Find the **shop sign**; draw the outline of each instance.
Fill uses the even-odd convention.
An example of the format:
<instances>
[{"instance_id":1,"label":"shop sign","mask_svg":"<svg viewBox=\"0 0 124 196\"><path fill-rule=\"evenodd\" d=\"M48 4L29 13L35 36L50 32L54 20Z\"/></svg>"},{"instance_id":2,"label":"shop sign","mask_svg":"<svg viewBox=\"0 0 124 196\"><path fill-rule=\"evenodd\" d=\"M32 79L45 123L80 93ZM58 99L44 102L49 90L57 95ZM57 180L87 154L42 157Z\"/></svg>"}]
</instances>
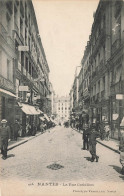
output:
<instances>
[{"instance_id":1,"label":"shop sign","mask_svg":"<svg viewBox=\"0 0 124 196\"><path fill-rule=\"evenodd\" d=\"M122 94L116 94L116 99L119 100L123 100L124 99L124 95Z\"/></svg>"},{"instance_id":2,"label":"shop sign","mask_svg":"<svg viewBox=\"0 0 124 196\"><path fill-rule=\"evenodd\" d=\"M29 51L29 46L18 46L18 51Z\"/></svg>"},{"instance_id":3,"label":"shop sign","mask_svg":"<svg viewBox=\"0 0 124 196\"><path fill-rule=\"evenodd\" d=\"M19 86L19 91L29 91L28 86Z\"/></svg>"}]
</instances>

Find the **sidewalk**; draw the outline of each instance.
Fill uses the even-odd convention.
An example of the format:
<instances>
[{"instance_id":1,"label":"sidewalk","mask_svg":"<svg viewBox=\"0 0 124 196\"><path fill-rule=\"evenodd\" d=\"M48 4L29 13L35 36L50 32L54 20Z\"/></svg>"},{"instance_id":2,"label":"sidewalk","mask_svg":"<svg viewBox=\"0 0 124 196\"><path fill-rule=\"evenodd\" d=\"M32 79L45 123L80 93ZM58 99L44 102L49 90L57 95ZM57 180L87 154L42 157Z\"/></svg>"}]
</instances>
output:
<instances>
[{"instance_id":1,"label":"sidewalk","mask_svg":"<svg viewBox=\"0 0 124 196\"><path fill-rule=\"evenodd\" d=\"M97 142L106 147L110 149L111 150L115 151L116 153L120 154L119 147L119 141L117 140L111 139L111 137L109 141L104 140L102 141L101 139L97 139Z\"/></svg>"},{"instance_id":2,"label":"sidewalk","mask_svg":"<svg viewBox=\"0 0 124 196\"><path fill-rule=\"evenodd\" d=\"M35 136L28 136L22 137L18 137L17 141L11 140L8 144L8 150L7 148L8 151L16 147L29 141L30 140L31 140L40 135L46 132L47 131L51 130L49 129L47 130L42 133L38 131ZM1 155L1 151L0 153Z\"/></svg>"},{"instance_id":3,"label":"sidewalk","mask_svg":"<svg viewBox=\"0 0 124 196\"><path fill-rule=\"evenodd\" d=\"M98 138L97 141L98 143L110 149L111 150L112 150L117 153L120 154L119 147L119 141L114 139L109 138L111 139L109 141L103 140L102 142L102 140ZM82 130L80 133L77 129L73 128L73 130L77 131L78 133L82 134Z\"/></svg>"},{"instance_id":4,"label":"sidewalk","mask_svg":"<svg viewBox=\"0 0 124 196\"><path fill-rule=\"evenodd\" d=\"M41 132L37 132L35 136L28 136L22 137L18 137L17 141L11 140L8 145L8 151L16 147L29 141L30 140L31 140L36 137L42 134Z\"/></svg>"}]
</instances>

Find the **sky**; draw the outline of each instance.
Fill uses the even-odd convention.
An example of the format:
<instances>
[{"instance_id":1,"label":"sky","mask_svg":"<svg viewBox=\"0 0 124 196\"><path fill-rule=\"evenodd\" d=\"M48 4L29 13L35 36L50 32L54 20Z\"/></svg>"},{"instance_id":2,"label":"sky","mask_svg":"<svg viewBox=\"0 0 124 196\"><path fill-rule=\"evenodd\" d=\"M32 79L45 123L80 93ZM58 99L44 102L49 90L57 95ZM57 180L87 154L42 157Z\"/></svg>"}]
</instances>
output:
<instances>
[{"instance_id":1,"label":"sky","mask_svg":"<svg viewBox=\"0 0 124 196\"><path fill-rule=\"evenodd\" d=\"M38 26L39 32L44 49L49 68L50 68L50 73L49 77L55 91L56 95L61 96L68 96L73 84L76 67L81 66L81 59L83 58L83 54L86 46L89 39L89 35L91 34L91 29L93 22L93 14L96 10L99 2L99 0L32 0L34 7Z\"/></svg>"}]
</instances>

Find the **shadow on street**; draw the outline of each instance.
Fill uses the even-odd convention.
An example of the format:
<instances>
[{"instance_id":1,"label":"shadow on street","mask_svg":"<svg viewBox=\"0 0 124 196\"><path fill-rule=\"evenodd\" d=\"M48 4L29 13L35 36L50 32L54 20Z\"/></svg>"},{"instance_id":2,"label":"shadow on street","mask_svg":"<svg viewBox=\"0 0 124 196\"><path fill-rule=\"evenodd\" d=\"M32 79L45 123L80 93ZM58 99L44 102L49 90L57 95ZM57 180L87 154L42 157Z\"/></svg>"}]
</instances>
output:
<instances>
[{"instance_id":1,"label":"shadow on street","mask_svg":"<svg viewBox=\"0 0 124 196\"><path fill-rule=\"evenodd\" d=\"M15 155L14 154L11 154L7 155L7 158L15 157Z\"/></svg>"}]
</instances>

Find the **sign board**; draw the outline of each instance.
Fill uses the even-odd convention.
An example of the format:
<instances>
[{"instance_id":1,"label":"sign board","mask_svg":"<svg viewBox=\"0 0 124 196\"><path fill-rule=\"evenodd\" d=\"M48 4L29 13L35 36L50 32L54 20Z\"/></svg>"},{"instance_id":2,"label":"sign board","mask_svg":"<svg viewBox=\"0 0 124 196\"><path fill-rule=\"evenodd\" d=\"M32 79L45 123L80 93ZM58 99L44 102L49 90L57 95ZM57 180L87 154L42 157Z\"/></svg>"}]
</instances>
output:
<instances>
[{"instance_id":1,"label":"sign board","mask_svg":"<svg viewBox=\"0 0 124 196\"><path fill-rule=\"evenodd\" d=\"M29 90L28 86L19 86L19 91L29 91Z\"/></svg>"},{"instance_id":2,"label":"sign board","mask_svg":"<svg viewBox=\"0 0 124 196\"><path fill-rule=\"evenodd\" d=\"M18 46L18 51L29 51L29 46Z\"/></svg>"},{"instance_id":3,"label":"sign board","mask_svg":"<svg viewBox=\"0 0 124 196\"><path fill-rule=\"evenodd\" d=\"M124 99L124 95L122 94L116 94L116 99L119 100L123 100Z\"/></svg>"}]
</instances>

